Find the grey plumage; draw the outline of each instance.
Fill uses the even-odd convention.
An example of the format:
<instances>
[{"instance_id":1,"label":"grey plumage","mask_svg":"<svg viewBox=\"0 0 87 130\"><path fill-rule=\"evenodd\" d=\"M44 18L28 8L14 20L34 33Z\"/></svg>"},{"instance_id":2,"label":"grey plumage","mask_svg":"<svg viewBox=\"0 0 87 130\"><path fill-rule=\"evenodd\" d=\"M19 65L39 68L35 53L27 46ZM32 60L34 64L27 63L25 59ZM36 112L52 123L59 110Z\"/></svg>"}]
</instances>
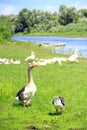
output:
<instances>
[{"instance_id":1,"label":"grey plumage","mask_svg":"<svg viewBox=\"0 0 87 130\"><path fill-rule=\"evenodd\" d=\"M54 96L52 100L52 104L53 104L56 110L56 113L60 113L64 111L65 109L64 105L66 104L64 97L56 96Z\"/></svg>"},{"instance_id":2,"label":"grey plumage","mask_svg":"<svg viewBox=\"0 0 87 130\"><path fill-rule=\"evenodd\" d=\"M28 64L28 84L26 85L20 90L18 92L15 99L18 101L19 101L24 105L22 106L27 106L25 107L29 106L30 103L32 98L33 98L34 95L36 91L36 86L33 80L32 74L32 70L36 65L37 67L37 63L33 62L33 63Z\"/></svg>"}]
</instances>

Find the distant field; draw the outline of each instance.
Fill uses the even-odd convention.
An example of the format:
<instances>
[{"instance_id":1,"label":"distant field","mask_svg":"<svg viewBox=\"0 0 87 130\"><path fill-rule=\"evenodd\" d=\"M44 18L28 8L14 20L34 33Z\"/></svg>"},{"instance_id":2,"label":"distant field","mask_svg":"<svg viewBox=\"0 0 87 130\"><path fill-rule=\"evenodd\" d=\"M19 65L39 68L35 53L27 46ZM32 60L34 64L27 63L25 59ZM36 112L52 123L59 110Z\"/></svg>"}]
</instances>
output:
<instances>
[{"instance_id":1,"label":"distant field","mask_svg":"<svg viewBox=\"0 0 87 130\"><path fill-rule=\"evenodd\" d=\"M28 130L33 129L33 127L37 128L39 130L47 130L45 129L52 130L87 130L87 76L87 59L79 59L79 63L73 63L65 62L60 66L58 63L44 66L39 66L33 69L33 77L35 82L37 86L37 91L33 99L32 100L31 104L32 105L27 108L25 108L18 103L14 101L15 96L19 89L23 87L27 82L27 65L24 60L27 56L29 56L32 50L35 51L36 57L39 58L45 58L60 57L62 56L54 53L51 53L51 50L46 48L40 47L38 45L30 43L18 42L12 42L12 40L9 44L1 45L0 46L0 57L5 58L21 60L21 64L17 65L13 65L13 64L8 65L0 64L0 113L1 111L0 118L0 130ZM65 111L64 113L60 115L56 115L54 106L50 103L54 95L57 95L65 97L66 102Z\"/></svg>"}]
</instances>

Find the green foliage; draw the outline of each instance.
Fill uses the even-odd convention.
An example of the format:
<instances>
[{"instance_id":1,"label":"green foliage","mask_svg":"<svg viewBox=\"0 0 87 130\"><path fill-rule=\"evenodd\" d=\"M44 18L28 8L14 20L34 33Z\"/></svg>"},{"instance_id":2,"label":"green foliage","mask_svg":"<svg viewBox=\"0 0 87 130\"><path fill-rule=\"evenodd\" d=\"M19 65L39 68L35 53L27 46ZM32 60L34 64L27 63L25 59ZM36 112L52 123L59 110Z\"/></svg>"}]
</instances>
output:
<instances>
[{"instance_id":1,"label":"green foliage","mask_svg":"<svg viewBox=\"0 0 87 130\"><path fill-rule=\"evenodd\" d=\"M53 13L41 10L35 10L35 9L31 11L26 8L22 9L19 13L18 15L2 16L0 16L0 44L1 44L5 43L5 39L7 39L9 40L14 33L20 33L25 35L29 35L34 34L32 35L37 35L38 32L38 35L55 35L72 36L87 36L87 27L86 29L87 18L83 15L80 14L83 12L84 12L84 9L79 11L75 10L77 9L73 7L68 8L67 6L63 5L61 5L59 9L59 13L55 12L53 12ZM86 12L86 9L85 11Z\"/></svg>"},{"instance_id":2,"label":"green foliage","mask_svg":"<svg viewBox=\"0 0 87 130\"><path fill-rule=\"evenodd\" d=\"M66 25L70 23L76 23L79 17L78 13L76 9L77 8L72 7L68 8L64 5L61 5L59 11L59 19L58 20L60 24L65 25Z\"/></svg>"},{"instance_id":3,"label":"green foliage","mask_svg":"<svg viewBox=\"0 0 87 130\"><path fill-rule=\"evenodd\" d=\"M10 40L11 36L14 34L15 24L14 25L16 16L12 15L8 16L2 16L1 14L0 19L0 44L6 44L7 40Z\"/></svg>"},{"instance_id":4,"label":"green foliage","mask_svg":"<svg viewBox=\"0 0 87 130\"><path fill-rule=\"evenodd\" d=\"M20 11L16 19L15 24L16 28L15 26L15 32L23 32L23 34L34 33L40 32L38 33L51 32L53 36L54 34L52 33L57 32L56 36L57 35L61 35L61 33L63 33L62 27L65 30L67 30L64 28L67 28L68 32L69 32L68 26L64 26L70 24L71 23L75 24L76 27L77 24L75 23L79 23L81 16L79 12L79 11L75 10L77 9L73 7L68 8L67 6L63 5L61 5L59 9L59 14L56 12L53 13L47 12L40 10L35 10L31 11L25 8ZM78 33L78 25L77 27L76 33L77 31ZM73 31L72 33L70 29L70 33L74 34L73 33ZM81 26L81 28L80 31L82 28ZM66 34L67 36L67 31ZM84 34L85 36L85 31ZM62 24L63 26L61 26ZM65 32L64 30L64 34ZM80 29L80 26L79 27Z\"/></svg>"},{"instance_id":5,"label":"green foliage","mask_svg":"<svg viewBox=\"0 0 87 130\"><path fill-rule=\"evenodd\" d=\"M87 9L81 9L80 11L79 9L79 13L83 18L84 16L87 17Z\"/></svg>"},{"instance_id":6,"label":"green foliage","mask_svg":"<svg viewBox=\"0 0 87 130\"><path fill-rule=\"evenodd\" d=\"M11 42L10 45L0 45L0 55L3 59L5 57L7 58L20 59L22 64L18 65L8 65L0 64L0 113L1 111L0 118L0 129L3 130L25 130L29 129L34 126L40 130L44 130L48 129L53 130L76 130L80 129L85 130L87 129L87 98L87 71L86 73L87 67L87 59L79 59L79 63L70 63L66 62L61 66L58 64L49 65L45 66L39 66L33 69L33 78L37 86L37 91L33 99L32 100L31 104L32 105L27 108L25 108L15 101L14 100L15 96L19 89L21 89L27 82L27 65L24 60L26 57L30 55L31 51L35 51L36 57L39 58L46 58L57 57L60 55L53 53L51 53L51 51L32 43L15 42ZM60 115L56 115L54 106L50 103L54 95L64 96L66 101L65 111L64 113Z\"/></svg>"},{"instance_id":7,"label":"green foliage","mask_svg":"<svg viewBox=\"0 0 87 130\"><path fill-rule=\"evenodd\" d=\"M87 18L83 17L84 18L79 18L78 23L82 23L87 24Z\"/></svg>"},{"instance_id":8,"label":"green foliage","mask_svg":"<svg viewBox=\"0 0 87 130\"><path fill-rule=\"evenodd\" d=\"M6 39L10 39L10 38L14 33L14 24L12 20L12 16L0 16L0 39L2 39L1 42L4 38L4 41Z\"/></svg>"},{"instance_id":9,"label":"green foliage","mask_svg":"<svg viewBox=\"0 0 87 130\"><path fill-rule=\"evenodd\" d=\"M67 26L62 26L60 25L56 27L54 27L49 30L47 31L52 34L65 36L76 37L87 37L87 23L86 19L83 23L84 18L81 23L81 18L77 24L73 23L66 25Z\"/></svg>"},{"instance_id":10,"label":"green foliage","mask_svg":"<svg viewBox=\"0 0 87 130\"><path fill-rule=\"evenodd\" d=\"M64 32L62 30L62 28L67 28L68 32L69 32L69 31L68 26L65 27L65 25L69 25L68 24L72 23L76 25L78 25L75 23L79 23L79 20L81 16L77 10L75 9L77 8L72 7L68 8L67 6L63 5L61 5L59 10L59 14L56 12L53 13L47 12L40 10L35 10L31 11L27 9L26 8L21 10L18 15L16 20L15 25L16 25L15 32L23 32L23 34L31 33L35 33L40 32L40 33L47 32L53 32L51 33L57 32L57 35L61 35L60 32ZM77 30L76 30L77 32L79 31ZM74 33L72 32L70 32L70 33ZM62 24L63 26L61 26Z\"/></svg>"},{"instance_id":11,"label":"green foliage","mask_svg":"<svg viewBox=\"0 0 87 130\"><path fill-rule=\"evenodd\" d=\"M25 31L26 28L29 28L30 24L30 17L29 19L31 12L27 9L25 8L21 10L18 15L15 23L16 27L15 28L15 32L21 32Z\"/></svg>"},{"instance_id":12,"label":"green foliage","mask_svg":"<svg viewBox=\"0 0 87 130\"><path fill-rule=\"evenodd\" d=\"M16 20L15 25L16 25L15 30L15 32L22 32L26 33L38 31L46 31L50 29L51 27L56 26L56 24L58 20L58 14L56 12L52 14L50 13L39 10L35 10L31 11L25 8L26 9L22 9L19 13Z\"/></svg>"}]
</instances>

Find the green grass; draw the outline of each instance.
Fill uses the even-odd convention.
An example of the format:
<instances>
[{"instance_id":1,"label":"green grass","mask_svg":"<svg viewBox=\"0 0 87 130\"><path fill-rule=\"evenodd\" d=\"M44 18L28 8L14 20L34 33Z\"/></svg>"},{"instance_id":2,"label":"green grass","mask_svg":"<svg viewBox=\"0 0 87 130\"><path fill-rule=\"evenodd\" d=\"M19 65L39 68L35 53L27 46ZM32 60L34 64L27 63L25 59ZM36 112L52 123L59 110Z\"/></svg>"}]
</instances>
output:
<instances>
[{"instance_id":1,"label":"green grass","mask_svg":"<svg viewBox=\"0 0 87 130\"><path fill-rule=\"evenodd\" d=\"M19 104L20 103L14 101L15 96L19 89L21 89L26 83L27 85L27 66L25 63L24 59L30 54L32 50L35 51L37 59L38 58L49 58L60 55L51 53L50 49L47 50L46 48L40 47L34 44L25 43L21 42L11 42L11 43L4 45L0 45L0 57L5 58L3 57L9 58L18 59L22 60L20 65L5 65L0 64L0 130L29 130L30 126L34 126L40 130L44 130L48 129L53 130L86 130L87 128L87 75L87 60L85 59L79 59L79 63L70 63L66 62L61 65L63 66L59 66L59 64L56 64L44 66L39 66L33 69L33 77L35 82L37 86L37 91L33 99L32 100L31 104L32 105L27 108L25 108ZM66 101L65 111L63 114L59 115L54 115L55 111L54 106L50 103L54 95L57 95L65 97Z\"/></svg>"}]
</instances>

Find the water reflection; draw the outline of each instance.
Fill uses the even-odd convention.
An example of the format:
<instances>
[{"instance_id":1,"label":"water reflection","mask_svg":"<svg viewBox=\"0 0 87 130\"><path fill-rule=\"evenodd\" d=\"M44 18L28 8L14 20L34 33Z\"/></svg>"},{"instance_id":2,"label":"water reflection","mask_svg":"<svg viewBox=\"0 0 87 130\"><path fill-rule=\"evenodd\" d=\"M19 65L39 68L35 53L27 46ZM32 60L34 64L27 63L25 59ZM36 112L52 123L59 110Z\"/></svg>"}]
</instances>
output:
<instances>
[{"instance_id":1,"label":"water reflection","mask_svg":"<svg viewBox=\"0 0 87 130\"><path fill-rule=\"evenodd\" d=\"M33 42L37 44L46 43L52 44L65 43L66 45L67 46L57 47L55 48L56 52L66 54L71 54L77 47L79 51L79 57L86 57L87 59L87 38L71 38L65 37L51 36L45 36L47 37L42 36L38 37L40 36L13 36L12 39L15 40L23 41L30 42L28 41Z\"/></svg>"}]
</instances>

